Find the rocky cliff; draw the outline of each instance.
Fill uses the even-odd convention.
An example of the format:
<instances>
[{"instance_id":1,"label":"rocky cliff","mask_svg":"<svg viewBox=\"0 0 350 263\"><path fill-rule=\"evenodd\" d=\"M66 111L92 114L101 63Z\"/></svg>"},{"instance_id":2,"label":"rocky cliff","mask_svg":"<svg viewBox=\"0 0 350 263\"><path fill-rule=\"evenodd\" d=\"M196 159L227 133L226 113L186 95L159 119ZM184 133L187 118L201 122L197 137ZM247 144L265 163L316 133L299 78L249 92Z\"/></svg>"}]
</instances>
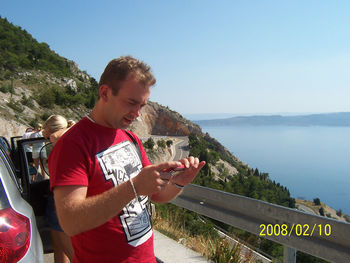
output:
<instances>
[{"instance_id":1,"label":"rocky cliff","mask_svg":"<svg viewBox=\"0 0 350 263\"><path fill-rule=\"evenodd\" d=\"M169 109L168 107L165 107L155 102L149 102L142 110L141 114L137 120L132 124L131 129L132 130L141 137L146 137L150 135L179 136L187 136L191 133L198 135L203 134L199 125L195 124L184 118L178 113Z\"/></svg>"}]
</instances>

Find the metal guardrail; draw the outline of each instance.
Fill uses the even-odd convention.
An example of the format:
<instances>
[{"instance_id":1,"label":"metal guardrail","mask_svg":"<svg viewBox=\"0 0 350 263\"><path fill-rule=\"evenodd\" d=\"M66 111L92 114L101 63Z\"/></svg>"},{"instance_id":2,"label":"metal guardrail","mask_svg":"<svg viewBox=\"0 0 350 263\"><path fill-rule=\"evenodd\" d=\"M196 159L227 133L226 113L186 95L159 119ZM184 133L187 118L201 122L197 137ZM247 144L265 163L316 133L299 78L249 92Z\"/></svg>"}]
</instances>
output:
<instances>
[{"instance_id":1,"label":"metal guardrail","mask_svg":"<svg viewBox=\"0 0 350 263\"><path fill-rule=\"evenodd\" d=\"M305 213L297 210L234 194L224 192L217 190L190 184L184 189L183 193L171 202L176 205L230 225L257 235L265 234L264 237L280 244L284 245L284 262L296 262L296 251L300 251L328 261L340 263L350 262L350 224L324 217Z\"/></svg>"}]
</instances>

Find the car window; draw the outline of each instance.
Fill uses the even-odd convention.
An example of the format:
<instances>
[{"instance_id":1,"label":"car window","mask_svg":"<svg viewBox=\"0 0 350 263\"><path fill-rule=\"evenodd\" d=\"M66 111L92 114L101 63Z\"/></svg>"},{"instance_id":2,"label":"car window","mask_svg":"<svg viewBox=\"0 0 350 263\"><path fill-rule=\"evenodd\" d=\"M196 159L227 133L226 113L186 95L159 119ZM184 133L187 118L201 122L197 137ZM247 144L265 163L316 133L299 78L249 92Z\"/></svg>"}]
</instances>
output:
<instances>
[{"instance_id":1,"label":"car window","mask_svg":"<svg viewBox=\"0 0 350 263\"><path fill-rule=\"evenodd\" d=\"M30 178L29 182L31 183L38 182L44 180L49 179L48 175L45 171L44 167L47 166L47 155L45 147L43 148L44 144L45 146L45 141L41 140L37 140L35 141L23 141L22 145L25 155L24 160L25 158L25 169L27 169L27 174L28 174Z\"/></svg>"},{"instance_id":2,"label":"car window","mask_svg":"<svg viewBox=\"0 0 350 263\"><path fill-rule=\"evenodd\" d=\"M41 148L40 153L40 160L41 166L43 169L47 177L48 175L49 177L48 162L48 157L54 145L55 144L51 143L52 142L46 144Z\"/></svg>"},{"instance_id":3,"label":"car window","mask_svg":"<svg viewBox=\"0 0 350 263\"><path fill-rule=\"evenodd\" d=\"M0 147L0 151L2 163L4 168L7 168L8 173L7 177L8 175L14 182L19 190L21 191L21 187L19 184L15 175L15 167L10 157L10 155L8 155L5 149L1 146Z\"/></svg>"},{"instance_id":4,"label":"car window","mask_svg":"<svg viewBox=\"0 0 350 263\"><path fill-rule=\"evenodd\" d=\"M17 142L23 138L20 136L15 136L17 137L12 137L11 140L12 147L13 149L11 150L16 150L18 147Z\"/></svg>"}]
</instances>

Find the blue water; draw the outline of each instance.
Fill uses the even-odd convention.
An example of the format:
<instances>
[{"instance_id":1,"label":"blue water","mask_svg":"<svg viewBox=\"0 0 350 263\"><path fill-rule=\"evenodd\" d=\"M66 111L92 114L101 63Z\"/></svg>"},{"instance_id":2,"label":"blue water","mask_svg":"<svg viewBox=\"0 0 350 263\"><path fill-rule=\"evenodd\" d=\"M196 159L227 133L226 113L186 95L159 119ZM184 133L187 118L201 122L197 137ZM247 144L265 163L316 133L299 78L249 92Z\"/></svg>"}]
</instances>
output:
<instances>
[{"instance_id":1,"label":"blue water","mask_svg":"<svg viewBox=\"0 0 350 263\"><path fill-rule=\"evenodd\" d=\"M203 131L208 133L215 138L241 160L246 163L252 168L258 168L260 172L267 172L272 180L278 182L289 189L293 197L298 198L304 198L308 200L312 200L317 197L323 202L338 210L339 209L350 215L350 127L317 127L265 126L245 126L233 127L227 126L225 127L202 127Z\"/></svg>"}]
</instances>

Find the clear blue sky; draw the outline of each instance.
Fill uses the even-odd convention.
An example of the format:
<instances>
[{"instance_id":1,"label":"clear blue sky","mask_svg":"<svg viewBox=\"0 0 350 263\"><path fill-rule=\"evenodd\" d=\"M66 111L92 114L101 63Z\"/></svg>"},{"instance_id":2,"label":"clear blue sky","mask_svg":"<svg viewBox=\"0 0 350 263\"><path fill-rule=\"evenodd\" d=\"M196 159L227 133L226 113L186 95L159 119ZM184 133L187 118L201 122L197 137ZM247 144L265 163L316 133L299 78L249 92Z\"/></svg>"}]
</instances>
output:
<instances>
[{"instance_id":1,"label":"clear blue sky","mask_svg":"<svg viewBox=\"0 0 350 263\"><path fill-rule=\"evenodd\" d=\"M166 1L162 0L96 1L0 0L0 15L25 29L40 42L45 42L60 55L74 61L97 80L108 62L113 58L129 54L145 61L150 64L157 78L157 85L153 88L151 99L182 114L205 113L298 113L350 111L350 1L303 0L287 1L251 0L240 1L186 0Z\"/></svg>"}]
</instances>

